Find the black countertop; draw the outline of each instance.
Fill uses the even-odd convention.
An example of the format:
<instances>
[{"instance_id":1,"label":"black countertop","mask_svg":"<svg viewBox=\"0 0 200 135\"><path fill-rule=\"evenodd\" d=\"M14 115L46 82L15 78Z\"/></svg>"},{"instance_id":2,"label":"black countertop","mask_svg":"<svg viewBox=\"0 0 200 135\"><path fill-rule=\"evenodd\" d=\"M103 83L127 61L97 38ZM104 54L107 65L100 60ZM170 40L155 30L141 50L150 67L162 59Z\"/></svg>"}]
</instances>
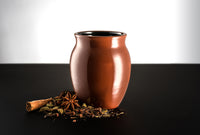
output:
<instances>
[{"instance_id":1,"label":"black countertop","mask_svg":"<svg viewBox=\"0 0 200 135\"><path fill-rule=\"evenodd\" d=\"M26 101L31 100L45 98L58 95L62 91L66 89L72 89L72 83L71 85L69 65L59 64L0 64L0 116L0 131L1 135L26 134L34 135L38 134L43 135L69 134L73 135L83 133L96 135L94 134L144 134L153 135L157 134L161 135L176 134L200 134L200 65L194 64L190 65L184 64L138 64L132 65L132 69L130 81L128 89L120 107L126 111L126 116L120 119L102 120L91 120L72 123L71 120L57 119L58 120L44 119L41 114L34 112L28 114L25 110L25 105Z\"/></svg>"}]
</instances>

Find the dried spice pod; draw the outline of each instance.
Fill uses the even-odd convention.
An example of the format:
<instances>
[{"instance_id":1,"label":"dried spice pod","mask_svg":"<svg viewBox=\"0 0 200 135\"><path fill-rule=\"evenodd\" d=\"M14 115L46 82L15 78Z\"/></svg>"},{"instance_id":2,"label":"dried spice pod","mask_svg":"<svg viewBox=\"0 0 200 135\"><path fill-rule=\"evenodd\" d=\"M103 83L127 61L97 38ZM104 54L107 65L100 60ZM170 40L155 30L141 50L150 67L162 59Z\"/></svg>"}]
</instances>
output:
<instances>
[{"instance_id":1,"label":"dried spice pod","mask_svg":"<svg viewBox=\"0 0 200 135\"><path fill-rule=\"evenodd\" d=\"M66 96L64 97L63 98L64 101L63 102L61 105L62 106L64 106L66 110L68 110L70 106L73 111L75 108L76 107L80 107L79 103L78 105L78 100L76 100L77 96L75 94L73 95L72 96L70 92L67 92Z\"/></svg>"},{"instance_id":2,"label":"dried spice pod","mask_svg":"<svg viewBox=\"0 0 200 135\"><path fill-rule=\"evenodd\" d=\"M39 112L50 111L50 108L47 106L43 106L45 107L41 107L39 111Z\"/></svg>"},{"instance_id":3,"label":"dried spice pod","mask_svg":"<svg viewBox=\"0 0 200 135\"><path fill-rule=\"evenodd\" d=\"M48 107L54 107L54 106L53 102L50 102L45 105Z\"/></svg>"},{"instance_id":4,"label":"dried spice pod","mask_svg":"<svg viewBox=\"0 0 200 135\"><path fill-rule=\"evenodd\" d=\"M64 112L65 111L61 108L57 109L57 111L62 115Z\"/></svg>"}]
</instances>

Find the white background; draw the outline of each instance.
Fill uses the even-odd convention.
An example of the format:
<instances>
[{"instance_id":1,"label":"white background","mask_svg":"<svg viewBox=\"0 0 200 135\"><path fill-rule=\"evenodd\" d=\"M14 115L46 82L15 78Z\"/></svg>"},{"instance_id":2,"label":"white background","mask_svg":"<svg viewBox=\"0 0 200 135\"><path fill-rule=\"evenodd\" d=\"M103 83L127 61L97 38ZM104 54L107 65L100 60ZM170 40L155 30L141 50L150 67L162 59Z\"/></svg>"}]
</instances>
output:
<instances>
[{"instance_id":1,"label":"white background","mask_svg":"<svg viewBox=\"0 0 200 135\"><path fill-rule=\"evenodd\" d=\"M200 57L199 52L200 46L200 0L97 0L15 0L0 0L0 63L69 63L70 54L75 44L75 39L73 34L78 31L89 30L110 30L126 32L128 36L127 37L126 44L131 56L132 63L200 63Z\"/></svg>"}]
</instances>

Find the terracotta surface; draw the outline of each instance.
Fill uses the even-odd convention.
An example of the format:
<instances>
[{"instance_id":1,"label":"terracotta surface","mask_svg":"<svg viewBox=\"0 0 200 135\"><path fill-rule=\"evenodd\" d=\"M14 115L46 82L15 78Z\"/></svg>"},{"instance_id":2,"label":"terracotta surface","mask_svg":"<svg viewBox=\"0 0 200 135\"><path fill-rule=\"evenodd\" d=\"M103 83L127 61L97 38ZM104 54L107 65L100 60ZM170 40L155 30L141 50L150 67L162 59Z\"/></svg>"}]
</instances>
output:
<instances>
[{"instance_id":1,"label":"terracotta surface","mask_svg":"<svg viewBox=\"0 0 200 135\"><path fill-rule=\"evenodd\" d=\"M97 106L100 106L104 108L114 108L118 107L124 96L129 82L131 67L130 57L127 49L125 43L126 34L121 32L105 31L86 31L84 32L79 32L75 33L76 43L71 55L70 64L71 77L73 86L77 96L86 102L89 102Z\"/></svg>"}]
</instances>

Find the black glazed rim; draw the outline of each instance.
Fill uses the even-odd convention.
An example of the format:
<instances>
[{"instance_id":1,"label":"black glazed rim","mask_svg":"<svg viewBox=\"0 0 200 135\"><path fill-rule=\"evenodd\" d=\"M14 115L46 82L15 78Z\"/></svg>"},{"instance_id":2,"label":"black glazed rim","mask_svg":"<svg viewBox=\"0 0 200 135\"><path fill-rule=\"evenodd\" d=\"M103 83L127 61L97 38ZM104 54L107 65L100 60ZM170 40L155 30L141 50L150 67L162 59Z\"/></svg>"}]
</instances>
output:
<instances>
[{"instance_id":1,"label":"black glazed rim","mask_svg":"<svg viewBox=\"0 0 200 135\"><path fill-rule=\"evenodd\" d=\"M75 33L75 37L76 36L78 35L79 36L83 36L98 37L103 37L107 36L105 37L114 36L125 36L126 34L127 33L116 31L82 31Z\"/></svg>"}]
</instances>

